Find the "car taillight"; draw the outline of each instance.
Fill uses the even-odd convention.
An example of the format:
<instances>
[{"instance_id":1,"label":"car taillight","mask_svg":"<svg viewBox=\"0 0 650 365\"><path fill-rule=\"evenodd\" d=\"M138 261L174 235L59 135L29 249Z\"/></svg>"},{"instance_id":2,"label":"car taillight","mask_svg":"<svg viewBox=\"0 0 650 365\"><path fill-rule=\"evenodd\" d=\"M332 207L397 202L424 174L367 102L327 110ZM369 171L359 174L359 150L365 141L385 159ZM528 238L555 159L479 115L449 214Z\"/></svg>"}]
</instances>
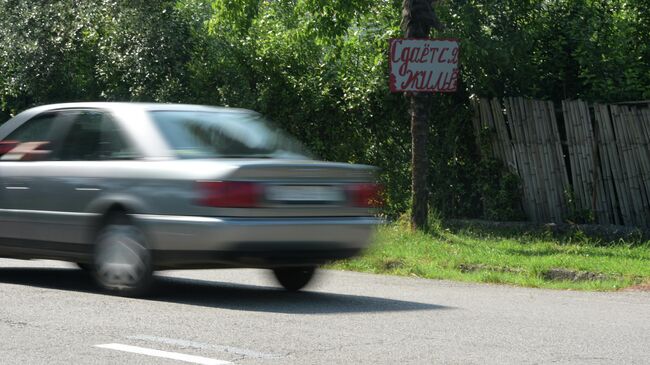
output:
<instances>
[{"instance_id":1,"label":"car taillight","mask_svg":"<svg viewBox=\"0 0 650 365\"><path fill-rule=\"evenodd\" d=\"M352 204L357 207L372 208L382 207L383 203L383 200L381 196L382 190L381 185L374 183L361 183L348 186L347 190Z\"/></svg>"},{"instance_id":2,"label":"car taillight","mask_svg":"<svg viewBox=\"0 0 650 365\"><path fill-rule=\"evenodd\" d=\"M198 204L212 207L235 208L248 208L258 206L262 196L262 186L256 183L251 182L231 181L198 181L198 187L199 193Z\"/></svg>"}]
</instances>

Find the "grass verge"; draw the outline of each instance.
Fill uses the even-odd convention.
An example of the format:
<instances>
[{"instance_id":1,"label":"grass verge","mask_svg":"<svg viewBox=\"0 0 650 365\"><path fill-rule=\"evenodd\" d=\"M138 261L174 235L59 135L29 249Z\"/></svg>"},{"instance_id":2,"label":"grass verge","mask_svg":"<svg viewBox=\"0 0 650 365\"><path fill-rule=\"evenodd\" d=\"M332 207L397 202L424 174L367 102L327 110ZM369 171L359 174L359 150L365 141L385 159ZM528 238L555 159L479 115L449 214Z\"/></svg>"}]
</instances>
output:
<instances>
[{"instance_id":1,"label":"grass verge","mask_svg":"<svg viewBox=\"0 0 650 365\"><path fill-rule=\"evenodd\" d=\"M607 242L585 236L580 230L559 237L549 232L526 232L479 228L439 229L434 233L412 232L405 223L397 222L379 228L373 246L361 257L332 264L330 268L355 271L473 282L508 284L521 286L558 289L609 291L650 283L650 242L634 242L621 240L613 242Z\"/></svg>"}]
</instances>

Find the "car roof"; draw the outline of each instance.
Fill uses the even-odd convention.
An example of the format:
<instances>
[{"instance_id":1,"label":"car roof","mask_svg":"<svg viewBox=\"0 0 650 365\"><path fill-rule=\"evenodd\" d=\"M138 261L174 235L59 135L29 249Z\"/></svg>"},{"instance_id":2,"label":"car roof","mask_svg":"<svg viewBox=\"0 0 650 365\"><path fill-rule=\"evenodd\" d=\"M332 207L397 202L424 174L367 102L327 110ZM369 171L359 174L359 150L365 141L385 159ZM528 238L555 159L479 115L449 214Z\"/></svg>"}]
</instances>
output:
<instances>
[{"instance_id":1,"label":"car roof","mask_svg":"<svg viewBox=\"0 0 650 365\"><path fill-rule=\"evenodd\" d=\"M24 111L15 116L0 126L0 139L4 138L10 133L27 120L41 113L51 111L77 109L101 109L115 115L129 115L155 111L179 111L212 112L250 114L258 115L258 113L250 110L226 107L219 107L199 105L163 103L116 102L74 102L72 103L64 103L43 105L31 108ZM123 125L131 130L136 129L146 130L148 123L128 123ZM152 145L151 150L158 148L158 152L162 150L160 142L157 146L151 141L146 145ZM150 151L144 154L156 154ZM151 133L151 127L146 133Z\"/></svg>"},{"instance_id":2,"label":"car roof","mask_svg":"<svg viewBox=\"0 0 650 365\"><path fill-rule=\"evenodd\" d=\"M163 103L120 102L76 102L72 103L61 103L44 105L32 108L26 111L37 112L35 113L51 110L86 108L98 108L110 110L130 110L137 109L147 111L197 111L214 112L247 113L255 113L252 111L238 108L211 106L187 104Z\"/></svg>"}]
</instances>

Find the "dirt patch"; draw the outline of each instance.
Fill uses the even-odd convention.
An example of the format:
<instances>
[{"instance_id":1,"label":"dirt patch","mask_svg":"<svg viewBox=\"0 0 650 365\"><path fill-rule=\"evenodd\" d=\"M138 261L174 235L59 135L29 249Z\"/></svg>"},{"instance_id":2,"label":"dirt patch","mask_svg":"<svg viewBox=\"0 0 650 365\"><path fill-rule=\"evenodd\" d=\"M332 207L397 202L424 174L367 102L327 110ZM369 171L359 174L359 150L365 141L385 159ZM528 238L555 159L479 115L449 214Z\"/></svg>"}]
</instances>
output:
<instances>
[{"instance_id":1,"label":"dirt patch","mask_svg":"<svg viewBox=\"0 0 650 365\"><path fill-rule=\"evenodd\" d=\"M386 259L381 262L381 265L382 269L388 271L398 269L404 267L405 264L404 264L403 260L399 259Z\"/></svg>"},{"instance_id":2,"label":"dirt patch","mask_svg":"<svg viewBox=\"0 0 650 365\"><path fill-rule=\"evenodd\" d=\"M567 269L561 268L554 268L542 272L542 276L545 280L554 281L598 281L607 280L611 278L606 275L598 273L583 271L575 271Z\"/></svg>"},{"instance_id":3,"label":"dirt patch","mask_svg":"<svg viewBox=\"0 0 650 365\"><path fill-rule=\"evenodd\" d=\"M603 274L585 271L576 271L563 268L553 268L542 272L541 277L548 281L571 281L575 282L584 281L599 281L615 279L617 278ZM463 263L456 266L461 272L466 273L483 271L503 273L525 273L524 269L519 268L492 266L481 264L467 264ZM650 282L646 286L640 285L638 290L650 290Z\"/></svg>"},{"instance_id":4,"label":"dirt patch","mask_svg":"<svg viewBox=\"0 0 650 365\"><path fill-rule=\"evenodd\" d=\"M497 272L506 273L521 273L525 271L525 270L519 268L505 267L493 266L481 264L468 264L461 263L457 267L461 272L465 273L483 271Z\"/></svg>"},{"instance_id":5,"label":"dirt patch","mask_svg":"<svg viewBox=\"0 0 650 365\"><path fill-rule=\"evenodd\" d=\"M650 292L650 283L646 283L642 284L636 285L623 289L623 291L643 292Z\"/></svg>"}]
</instances>

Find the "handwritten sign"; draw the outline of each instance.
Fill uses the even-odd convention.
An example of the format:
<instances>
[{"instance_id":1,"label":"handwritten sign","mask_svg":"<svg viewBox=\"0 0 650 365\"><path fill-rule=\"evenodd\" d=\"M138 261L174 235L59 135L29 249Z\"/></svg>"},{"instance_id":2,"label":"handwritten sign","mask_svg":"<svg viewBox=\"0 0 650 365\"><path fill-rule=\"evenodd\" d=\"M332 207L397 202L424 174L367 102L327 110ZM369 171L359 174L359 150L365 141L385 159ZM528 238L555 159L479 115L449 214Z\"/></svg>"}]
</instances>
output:
<instances>
[{"instance_id":1,"label":"handwritten sign","mask_svg":"<svg viewBox=\"0 0 650 365\"><path fill-rule=\"evenodd\" d=\"M459 41L455 39L390 39L390 87L392 92L455 92L457 88L459 73L458 65L459 61Z\"/></svg>"}]
</instances>

